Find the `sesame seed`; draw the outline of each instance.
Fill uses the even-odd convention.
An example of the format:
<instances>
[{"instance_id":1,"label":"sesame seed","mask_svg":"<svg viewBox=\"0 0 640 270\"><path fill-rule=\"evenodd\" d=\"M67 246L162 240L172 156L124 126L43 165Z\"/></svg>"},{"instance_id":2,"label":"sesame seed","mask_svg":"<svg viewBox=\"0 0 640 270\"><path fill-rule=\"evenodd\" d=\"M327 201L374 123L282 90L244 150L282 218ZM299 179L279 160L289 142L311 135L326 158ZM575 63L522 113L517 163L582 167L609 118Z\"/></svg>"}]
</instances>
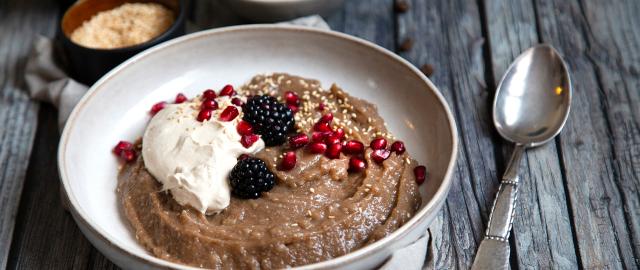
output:
<instances>
[{"instance_id":1,"label":"sesame seed","mask_svg":"<svg viewBox=\"0 0 640 270\"><path fill-rule=\"evenodd\" d=\"M331 215L329 215L328 218L331 219L335 219L335 216Z\"/></svg>"}]
</instances>

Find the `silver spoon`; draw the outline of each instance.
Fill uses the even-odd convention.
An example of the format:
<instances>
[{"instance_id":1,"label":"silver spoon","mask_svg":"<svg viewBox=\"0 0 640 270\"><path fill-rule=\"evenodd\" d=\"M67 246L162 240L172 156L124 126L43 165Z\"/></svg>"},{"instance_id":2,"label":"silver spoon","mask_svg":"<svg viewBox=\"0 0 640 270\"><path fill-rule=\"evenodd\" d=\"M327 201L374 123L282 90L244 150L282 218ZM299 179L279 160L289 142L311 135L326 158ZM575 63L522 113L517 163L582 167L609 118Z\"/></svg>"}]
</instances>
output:
<instances>
[{"instance_id":1,"label":"silver spoon","mask_svg":"<svg viewBox=\"0 0 640 270\"><path fill-rule=\"evenodd\" d=\"M516 144L502 179L492 208L484 238L480 245L471 269L508 269L510 250L508 241L513 219L519 179L518 172L522 156L526 148L539 146L554 138L562 129L569 115L572 92L570 77L564 62L555 49L548 45L538 45L523 52L509 68L498 86L493 106L493 118L495 127L501 136L507 140Z\"/></svg>"}]
</instances>

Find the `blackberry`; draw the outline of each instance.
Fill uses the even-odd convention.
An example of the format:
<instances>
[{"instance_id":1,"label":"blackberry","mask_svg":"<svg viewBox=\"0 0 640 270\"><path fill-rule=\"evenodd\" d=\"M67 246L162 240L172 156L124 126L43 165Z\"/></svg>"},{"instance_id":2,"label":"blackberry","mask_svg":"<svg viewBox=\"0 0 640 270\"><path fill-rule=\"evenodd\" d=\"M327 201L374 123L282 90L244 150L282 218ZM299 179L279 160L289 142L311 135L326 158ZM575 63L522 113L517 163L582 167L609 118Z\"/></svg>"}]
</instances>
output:
<instances>
[{"instance_id":1,"label":"blackberry","mask_svg":"<svg viewBox=\"0 0 640 270\"><path fill-rule=\"evenodd\" d=\"M295 120L292 111L284 104L277 101L274 97L266 95L259 95L249 98L243 106L244 115L243 119L251 124L254 128L256 133L260 135L265 142L266 146L274 146L283 144L287 138L287 134L294 131Z\"/></svg>"},{"instance_id":2,"label":"blackberry","mask_svg":"<svg viewBox=\"0 0 640 270\"><path fill-rule=\"evenodd\" d=\"M238 197L248 199L254 199L260 197L261 193L271 190L275 184L275 176L267 167L264 161L253 157L249 157L238 161L230 173L229 178L230 185L232 189L232 193Z\"/></svg>"}]
</instances>

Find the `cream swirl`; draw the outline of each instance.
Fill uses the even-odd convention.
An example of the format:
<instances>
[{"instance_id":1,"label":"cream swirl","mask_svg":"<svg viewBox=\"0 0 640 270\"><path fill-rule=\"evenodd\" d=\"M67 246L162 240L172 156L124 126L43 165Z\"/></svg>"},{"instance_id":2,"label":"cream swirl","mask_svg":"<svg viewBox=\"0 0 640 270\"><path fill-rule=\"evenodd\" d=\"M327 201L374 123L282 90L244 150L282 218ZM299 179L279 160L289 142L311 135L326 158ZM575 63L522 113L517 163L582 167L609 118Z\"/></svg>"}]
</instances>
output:
<instances>
[{"instance_id":1,"label":"cream swirl","mask_svg":"<svg viewBox=\"0 0 640 270\"><path fill-rule=\"evenodd\" d=\"M163 190L170 191L174 199L181 205L188 205L205 214L211 214L219 212L228 206L230 201L230 189L227 178L229 173L237 162L237 157L243 154L254 154L266 147L262 138L246 149L240 142L241 137L236 130L236 126L242 118L242 111L233 121L225 122L219 120L220 113L228 106L234 106L231 102L229 97L223 96L216 99L220 108L214 111L210 120L200 122L196 120L199 109L200 100L196 99L180 104L169 104L152 118L144 133L143 140L143 157L146 169L163 185Z\"/></svg>"}]
</instances>

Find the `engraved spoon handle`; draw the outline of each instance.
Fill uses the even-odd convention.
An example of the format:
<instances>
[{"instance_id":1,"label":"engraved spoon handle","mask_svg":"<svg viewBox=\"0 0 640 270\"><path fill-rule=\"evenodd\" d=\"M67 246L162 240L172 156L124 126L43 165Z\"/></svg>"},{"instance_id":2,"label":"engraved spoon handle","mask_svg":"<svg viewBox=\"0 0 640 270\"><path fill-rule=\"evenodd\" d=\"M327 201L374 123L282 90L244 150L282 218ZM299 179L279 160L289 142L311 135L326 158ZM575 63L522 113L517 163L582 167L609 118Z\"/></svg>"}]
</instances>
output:
<instances>
[{"instance_id":1,"label":"engraved spoon handle","mask_svg":"<svg viewBox=\"0 0 640 270\"><path fill-rule=\"evenodd\" d=\"M510 252L508 240L509 235L512 225L517 196L518 180L519 182L518 170L520 166L520 162L526 147L517 143L513 152L501 182L493 204L484 238L480 245L471 269L475 270L484 269L508 269Z\"/></svg>"}]
</instances>

